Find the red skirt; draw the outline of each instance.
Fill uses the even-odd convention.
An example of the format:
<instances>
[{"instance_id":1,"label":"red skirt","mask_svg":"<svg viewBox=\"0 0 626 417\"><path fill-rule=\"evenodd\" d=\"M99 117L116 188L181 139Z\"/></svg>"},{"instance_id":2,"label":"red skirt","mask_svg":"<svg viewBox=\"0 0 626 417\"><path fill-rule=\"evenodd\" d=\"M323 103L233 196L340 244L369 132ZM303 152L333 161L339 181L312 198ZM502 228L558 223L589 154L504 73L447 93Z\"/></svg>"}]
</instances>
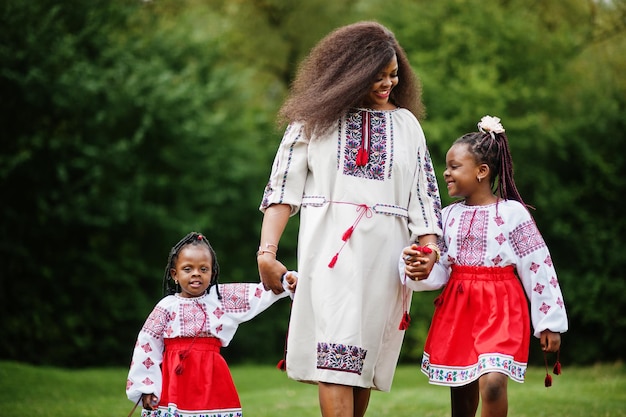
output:
<instances>
[{"instance_id":1,"label":"red skirt","mask_svg":"<svg viewBox=\"0 0 626 417\"><path fill-rule=\"evenodd\" d=\"M442 293L435 301L436 306L431 325L425 345L421 368L432 384L452 386L461 386L477 380L481 375L491 372L504 373L517 382L523 382L527 365L531 331L527 300L522 286L515 274L513 266L491 267L453 266L450 279Z\"/></svg>"},{"instance_id":2,"label":"red skirt","mask_svg":"<svg viewBox=\"0 0 626 417\"><path fill-rule=\"evenodd\" d=\"M165 349L162 367L163 382L162 393L157 409L152 411L143 410L142 417L197 416L201 415L208 417L217 416L242 417L242 412L240 402L229 368L220 353L221 343L219 339L211 337L197 337L195 338L183 338L165 339Z\"/></svg>"}]
</instances>

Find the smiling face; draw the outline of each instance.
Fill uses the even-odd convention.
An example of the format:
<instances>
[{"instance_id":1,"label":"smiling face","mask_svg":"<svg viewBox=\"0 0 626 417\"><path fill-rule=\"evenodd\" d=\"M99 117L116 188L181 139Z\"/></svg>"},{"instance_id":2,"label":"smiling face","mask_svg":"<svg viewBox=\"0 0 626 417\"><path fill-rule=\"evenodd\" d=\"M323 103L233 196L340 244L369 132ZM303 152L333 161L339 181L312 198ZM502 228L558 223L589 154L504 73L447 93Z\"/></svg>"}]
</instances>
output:
<instances>
[{"instance_id":1,"label":"smiling face","mask_svg":"<svg viewBox=\"0 0 626 417\"><path fill-rule=\"evenodd\" d=\"M448 192L451 197L463 197L467 198L477 191L480 183L478 179L482 166L478 164L469 149L469 145L464 143L452 145L446 155L446 168L443 174L447 187Z\"/></svg>"},{"instance_id":2,"label":"smiling face","mask_svg":"<svg viewBox=\"0 0 626 417\"><path fill-rule=\"evenodd\" d=\"M197 297L203 294L207 290L210 285L212 276L212 268L213 260L209 248L204 245L187 245L179 251L176 262L175 267L170 270L171 277L177 281L180 286L181 290L180 296L187 298Z\"/></svg>"},{"instance_id":3,"label":"smiling face","mask_svg":"<svg viewBox=\"0 0 626 417\"><path fill-rule=\"evenodd\" d=\"M395 55L390 61L381 71L377 76L375 80L372 84L369 92L365 97L363 101L363 106L375 110L387 110L394 109L396 106L389 102L389 98L392 90L399 82L398 73L398 63L397 58Z\"/></svg>"}]
</instances>

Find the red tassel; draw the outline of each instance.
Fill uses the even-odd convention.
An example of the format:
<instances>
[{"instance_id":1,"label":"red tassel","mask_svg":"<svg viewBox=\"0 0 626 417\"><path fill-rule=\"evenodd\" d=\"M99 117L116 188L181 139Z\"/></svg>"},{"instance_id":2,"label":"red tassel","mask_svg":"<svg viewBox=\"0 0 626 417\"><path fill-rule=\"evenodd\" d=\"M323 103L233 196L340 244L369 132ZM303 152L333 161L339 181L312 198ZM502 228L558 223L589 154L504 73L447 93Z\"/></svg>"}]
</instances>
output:
<instances>
[{"instance_id":1,"label":"red tassel","mask_svg":"<svg viewBox=\"0 0 626 417\"><path fill-rule=\"evenodd\" d=\"M426 246L418 246L414 249L425 254L429 254L432 253L432 249Z\"/></svg>"},{"instance_id":2,"label":"red tassel","mask_svg":"<svg viewBox=\"0 0 626 417\"><path fill-rule=\"evenodd\" d=\"M343 241L347 241L351 236L354 230L354 226L352 226L346 230L343 235L342 238Z\"/></svg>"},{"instance_id":3,"label":"red tassel","mask_svg":"<svg viewBox=\"0 0 626 417\"><path fill-rule=\"evenodd\" d=\"M560 375L561 373L561 365L558 359L554 366L553 371L554 374L556 375Z\"/></svg>"},{"instance_id":4,"label":"red tassel","mask_svg":"<svg viewBox=\"0 0 626 417\"><path fill-rule=\"evenodd\" d=\"M439 307L443 303L443 299L442 295L440 295L435 298L433 303L435 307Z\"/></svg>"},{"instance_id":5,"label":"red tassel","mask_svg":"<svg viewBox=\"0 0 626 417\"><path fill-rule=\"evenodd\" d=\"M549 387L552 386L552 376L547 373L544 381L545 387Z\"/></svg>"},{"instance_id":6,"label":"red tassel","mask_svg":"<svg viewBox=\"0 0 626 417\"><path fill-rule=\"evenodd\" d=\"M399 330L407 330L410 324L411 319L409 314L410 313L406 312L404 313L399 326Z\"/></svg>"},{"instance_id":7,"label":"red tassel","mask_svg":"<svg viewBox=\"0 0 626 417\"><path fill-rule=\"evenodd\" d=\"M283 359L281 359L277 364L276 368L282 371L285 371L286 369L286 361Z\"/></svg>"},{"instance_id":8,"label":"red tassel","mask_svg":"<svg viewBox=\"0 0 626 417\"><path fill-rule=\"evenodd\" d=\"M544 383L545 387L549 387L552 386L552 378L549 374L548 369L547 358L547 354L544 350L544 362L546 370L546 375Z\"/></svg>"},{"instance_id":9,"label":"red tassel","mask_svg":"<svg viewBox=\"0 0 626 417\"><path fill-rule=\"evenodd\" d=\"M359 148L356 159L356 165L361 167L367 165L368 159L368 155L366 150L362 148Z\"/></svg>"},{"instance_id":10,"label":"red tassel","mask_svg":"<svg viewBox=\"0 0 626 417\"><path fill-rule=\"evenodd\" d=\"M337 261L339 253L335 254L328 265L329 268L333 268L335 265Z\"/></svg>"}]
</instances>

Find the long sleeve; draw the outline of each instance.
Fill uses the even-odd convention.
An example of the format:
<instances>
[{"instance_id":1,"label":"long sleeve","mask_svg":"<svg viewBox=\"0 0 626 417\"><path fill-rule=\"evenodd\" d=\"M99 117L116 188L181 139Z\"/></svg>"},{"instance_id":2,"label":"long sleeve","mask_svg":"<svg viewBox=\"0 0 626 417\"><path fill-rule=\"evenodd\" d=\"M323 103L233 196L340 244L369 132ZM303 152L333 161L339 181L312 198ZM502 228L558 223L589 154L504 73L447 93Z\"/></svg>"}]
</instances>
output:
<instances>
[{"instance_id":1,"label":"long sleeve","mask_svg":"<svg viewBox=\"0 0 626 417\"><path fill-rule=\"evenodd\" d=\"M302 124L293 123L288 126L284 134L274 160L271 173L267 184L264 190L263 197L260 207L262 213L268 207L273 204L287 204L291 206L291 215L296 214L300 208L303 193L308 173L308 141L304 136Z\"/></svg>"},{"instance_id":2,"label":"long sleeve","mask_svg":"<svg viewBox=\"0 0 626 417\"><path fill-rule=\"evenodd\" d=\"M290 292L287 290L279 294L275 294L271 291L265 291L262 283L229 283L220 285L220 293L222 297L221 304L208 311L209 317L209 322L211 323L210 332L221 340L223 348L228 346L240 324L250 320L260 314L278 300L289 296Z\"/></svg>"},{"instance_id":3,"label":"long sleeve","mask_svg":"<svg viewBox=\"0 0 626 417\"><path fill-rule=\"evenodd\" d=\"M423 132L419 123L415 119L414 140L418 142L417 153L417 167L411 189L412 190L408 208L409 216L409 229L411 233L411 242L416 241L419 236L430 234L442 235L441 214L441 202L434 167L428 150Z\"/></svg>"},{"instance_id":4,"label":"long sleeve","mask_svg":"<svg viewBox=\"0 0 626 417\"><path fill-rule=\"evenodd\" d=\"M164 346L163 334L168 322L171 318L169 312L159 303L152 311L139 333L134 349L130 368L127 380L126 393L130 401L137 402L141 395L154 393L158 397L160 397L162 388L162 376L160 366L162 362Z\"/></svg>"},{"instance_id":5,"label":"long sleeve","mask_svg":"<svg viewBox=\"0 0 626 417\"><path fill-rule=\"evenodd\" d=\"M548 329L554 332L562 333L568 330L567 316L563 298L552 259L549 251L542 237L529 213L510 233L510 241L514 251L519 257L516 269L530 302L531 319L536 337L540 336L541 331Z\"/></svg>"}]
</instances>

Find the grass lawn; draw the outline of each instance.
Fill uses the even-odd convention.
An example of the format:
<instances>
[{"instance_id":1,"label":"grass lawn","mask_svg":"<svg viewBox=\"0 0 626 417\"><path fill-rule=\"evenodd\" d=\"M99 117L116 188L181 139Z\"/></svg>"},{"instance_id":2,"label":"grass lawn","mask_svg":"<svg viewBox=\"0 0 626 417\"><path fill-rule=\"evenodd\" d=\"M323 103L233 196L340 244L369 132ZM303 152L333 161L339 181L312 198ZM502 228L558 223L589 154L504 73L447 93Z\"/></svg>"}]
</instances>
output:
<instances>
[{"instance_id":1,"label":"grass lawn","mask_svg":"<svg viewBox=\"0 0 626 417\"><path fill-rule=\"evenodd\" d=\"M124 392L127 369L118 368L71 370L33 366L0 361L0 417L28 417L35 416L58 417L126 417L134 405L126 397ZM529 368L525 384L509 382L509 415L517 417L613 417L626 416L626 368L624 364L601 365L590 367L568 367L565 363L562 375L553 377L554 381L552 388L543 387L545 369ZM316 386L293 382L272 366L240 365L231 369L239 391L245 415L249 417L319 417ZM402 365L397 370L392 391L388 393L373 392L367 417L398 416L447 417L449 413L449 392L447 388L429 385L416 366ZM136 410L133 416L140 416L140 411Z\"/></svg>"}]
</instances>

